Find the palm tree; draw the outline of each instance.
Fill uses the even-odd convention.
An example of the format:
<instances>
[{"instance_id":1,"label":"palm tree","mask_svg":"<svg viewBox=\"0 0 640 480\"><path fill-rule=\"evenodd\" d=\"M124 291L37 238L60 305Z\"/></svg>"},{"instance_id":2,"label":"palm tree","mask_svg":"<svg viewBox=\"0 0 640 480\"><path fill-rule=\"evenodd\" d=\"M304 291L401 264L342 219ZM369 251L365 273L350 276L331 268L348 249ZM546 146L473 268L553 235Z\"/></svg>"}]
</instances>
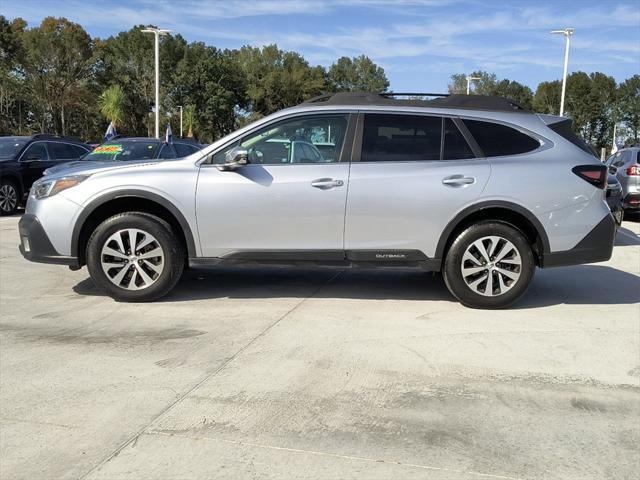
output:
<instances>
[{"instance_id":1,"label":"palm tree","mask_svg":"<svg viewBox=\"0 0 640 480\"><path fill-rule=\"evenodd\" d=\"M118 85L112 85L100 94L98 103L100 112L115 126L122 123L124 119L124 105L125 97L122 88Z\"/></svg>"},{"instance_id":2,"label":"palm tree","mask_svg":"<svg viewBox=\"0 0 640 480\"><path fill-rule=\"evenodd\" d=\"M193 138L193 130L196 126L195 111L195 105L186 105L184 113L184 124L187 130L187 138Z\"/></svg>"}]
</instances>

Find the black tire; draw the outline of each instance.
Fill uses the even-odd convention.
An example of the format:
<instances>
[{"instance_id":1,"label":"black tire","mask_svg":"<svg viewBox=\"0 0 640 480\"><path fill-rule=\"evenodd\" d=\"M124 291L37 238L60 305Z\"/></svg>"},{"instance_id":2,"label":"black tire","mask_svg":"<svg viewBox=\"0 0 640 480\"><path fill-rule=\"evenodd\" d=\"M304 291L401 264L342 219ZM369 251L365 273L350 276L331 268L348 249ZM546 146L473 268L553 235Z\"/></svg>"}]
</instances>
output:
<instances>
[{"instance_id":1,"label":"black tire","mask_svg":"<svg viewBox=\"0 0 640 480\"><path fill-rule=\"evenodd\" d=\"M20 203L20 191L17 185L13 181L6 179L2 179L0 182L0 215L6 216L9 215L13 215L16 211Z\"/></svg>"},{"instance_id":2,"label":"black tire","mask_svg":"<svg viewBox=\"0 0 640 480\"><path fill-rule=\"evenodd\" d=\"M471 308L494 309L506 308L521 298L529 287L535 271L535 261L531 246L523 234L517 229L507 224L495 221L485 221L473 225L465 229L455 238L448 251L445 261L443 273L445 282L450 292L464 305ZM488 236L498 236L512 243L520 257L521 265L517 267L506 267L517 269L520 276L505 293L499 294L496 277L492 276L496 292L495 296L486 296L475 291L467 284L461 270L463 265L463 257L468 248L476 241ZM470 279L479 278L485 275L499 275L493 271L485 270ZM484 286L486 294L487 286L485 281ZM504 269L505 265L501 263L500 267Z\"/></svg>"},{"instance_id":3,"label":"black tire","mask_svg":"<svg viewBox=\"0 0 640 480\"><path fill-rule=\"evenodd\" d=\"M126 212L109 218L103 222L96 228L91 236L87 245L87 266L91 277L97 287L118 301L131 302L146 302L156 300L162 297L172 290L181 277L185 261L185 255L183 247L168 223L153 215L141 212ZM155 237L164 254L163 270L148 287L137 290L130 290L111 281L103 269L101 260L103 247L112 235L127 229L138 229ZM133 270L135 259L128 268Z\"/></svg>"}]
</instances>

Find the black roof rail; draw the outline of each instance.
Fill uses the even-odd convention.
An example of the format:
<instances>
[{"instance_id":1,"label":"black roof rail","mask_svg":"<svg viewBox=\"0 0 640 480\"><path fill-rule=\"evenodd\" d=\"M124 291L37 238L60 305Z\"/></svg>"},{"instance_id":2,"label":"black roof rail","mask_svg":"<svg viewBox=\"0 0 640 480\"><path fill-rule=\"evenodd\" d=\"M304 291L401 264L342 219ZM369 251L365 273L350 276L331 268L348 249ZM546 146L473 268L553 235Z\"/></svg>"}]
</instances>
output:
<instances>
[{"instance_id":1,"label":"black roof rail","mask_svg":"<svg viewBox=\"0 0 640 480\"><path fill-rule=\"evenodd\" d=\"M512 100L497 96L473 95L449 94L417 93L401 93L387 92L383 93L363 92L340 92L332 94L326 94L315 97L303 103L304 104L348 105L357 106L371 105L384 106L411 106L437 108L444 108L514 112L531 113ZM399 99L395 96L431 96L438 97L430 100L418 99Z\"/></svg>"}]
</instances>

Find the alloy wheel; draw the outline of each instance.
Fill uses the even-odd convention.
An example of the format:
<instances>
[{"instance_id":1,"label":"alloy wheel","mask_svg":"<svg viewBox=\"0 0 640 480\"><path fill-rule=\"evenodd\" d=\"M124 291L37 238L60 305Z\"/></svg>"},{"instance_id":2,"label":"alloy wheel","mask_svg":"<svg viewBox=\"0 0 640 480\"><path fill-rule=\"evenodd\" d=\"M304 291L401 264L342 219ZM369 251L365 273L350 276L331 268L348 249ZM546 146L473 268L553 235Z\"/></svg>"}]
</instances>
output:
<instances>
[{"instance_id":1,"label":"alloy wheel","mask_svg":"<svg viewBox=\"0 0 640 480\"><path fill-rule=\"evenodd\" d=\"M132 227L114 232L106 241L103 246L100 257L102 269L109 280L118 287L128 290L139 290L147 288L155 283L161 275L164 268L164 252L157 239L147 232Z\"/></svg>"},{"instance_id":2,"label":"alloy wheel","mask_svg":"<svg viewBox=\"0 0 640 480\"><path fill-rule=\"evenodd\" d=\"M522 259L518 250L512 242L500 236L485 236L471 243L466 249L462 258L461 267L462 276L467 286L476 293L485 296L493 297L501 295L510 290L519 280L522 270Z\"/></svg>"},{"instance_id":3,"label":"alloy wheel","mask_svg":"<svg viewBox=\"0 0 640 480\"><path fill-rule=\"evenodd\" d=\"M0 209L4 212L13 212L17 206L18 201L18 197L17 192L14 186L10 184L5 184L0 187Z\"/></svg>"}]
</instances>

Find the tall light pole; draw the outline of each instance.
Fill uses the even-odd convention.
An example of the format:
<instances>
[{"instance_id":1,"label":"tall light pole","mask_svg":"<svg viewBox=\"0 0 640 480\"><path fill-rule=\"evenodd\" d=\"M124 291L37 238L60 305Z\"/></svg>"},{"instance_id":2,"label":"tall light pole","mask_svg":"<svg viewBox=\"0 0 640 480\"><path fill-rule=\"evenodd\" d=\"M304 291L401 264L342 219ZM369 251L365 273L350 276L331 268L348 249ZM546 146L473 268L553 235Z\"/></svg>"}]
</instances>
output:
<instances>
[{"instance_id":1,"label":"tall light pole","mask_svg":"<svg viewBox=\"0 0 640 480\"><path fill-rule=\"evenodd\" d=\"M466 78L467 83L466 94L469 95L470 93L470 87L471 81L477 81L482 79L480 77L476 77L468 76Z\"/></svg>"},{"instance_id":2,"label":"tall light pole","mask_svg":"<svg viewBox=\"0 0 640 480\"><path fill-rule=\"evenodd\" d=\"M575 32L574 28L567 27L562 30L556 30L549 32L552 34L561 34L565 36L566 40L563 76L560 110L559 115L563 116L564 112L564 108L566 87L569 53L570 45L570 37Z\"/></svg>"},{"instance_id":3,"label":"tall light pole","mask_svg":"<svg viewBox=\"0 0 640 480\"><path fill-rule=\"evenodd\" d=\"M181 105L179 106L180 116L180 138L183 138L183 106Z\"/></svg>"},{"instance_id":4,"label":"tall light pole","mask_svg":"<svg viewBox=\"0 0 640 480\"><path fill-rule=\"evenodd\" d=\"M160 101L159 88L160 80L159 57L159 38L161 35L165 35L171 32L171 30L161 29L154 27L149 27L140 31L146 33L153 33L155 38L154 48L155 56L155 137L160 138L159 134L160 112Z\"/></svg>"}]
</instances>

